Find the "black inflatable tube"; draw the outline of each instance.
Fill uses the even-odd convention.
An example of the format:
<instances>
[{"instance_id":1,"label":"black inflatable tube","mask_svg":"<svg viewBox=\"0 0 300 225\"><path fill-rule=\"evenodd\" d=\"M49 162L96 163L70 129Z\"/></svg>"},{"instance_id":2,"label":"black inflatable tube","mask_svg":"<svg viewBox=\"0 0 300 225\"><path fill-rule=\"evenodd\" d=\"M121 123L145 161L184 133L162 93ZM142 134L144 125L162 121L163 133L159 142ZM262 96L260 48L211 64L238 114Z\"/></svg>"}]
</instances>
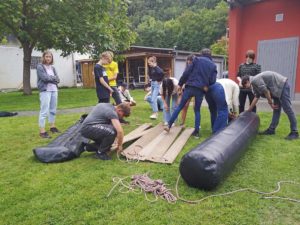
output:
<instances>
[{"instance_id":1,"label":"black inflatable tube","mask_svg":"<svg viewBox=\"0 0 300 225\"><path fill-rule=\"evenodd\" d=\"M244 112L234 121L224 129L207 139L189 152L185 154L181 160L180 167L180 173L182 177L188 185L194 187L206 190L211 190L217 187L217 186L232 170L235 165L240 159L247 149L247 147L256 135L259 127L259 118L254 112Z\"/></svg>"},{"instance_id":2,"label":"black inflatable tube","mask_svg":"<svg viewBox=\"0 0 300 225\"><path fill-rule=\"evenodd\" d=\"M57 137L46 146L40 147L33 149L33 153L38 160L45 163L62 162L70 160L79 157L83 151L83 147L89 140L81 135L80 131L83 122L87 115L82 115L79 121L70 127L63 133Z\"/></svg>"}]
</instances>

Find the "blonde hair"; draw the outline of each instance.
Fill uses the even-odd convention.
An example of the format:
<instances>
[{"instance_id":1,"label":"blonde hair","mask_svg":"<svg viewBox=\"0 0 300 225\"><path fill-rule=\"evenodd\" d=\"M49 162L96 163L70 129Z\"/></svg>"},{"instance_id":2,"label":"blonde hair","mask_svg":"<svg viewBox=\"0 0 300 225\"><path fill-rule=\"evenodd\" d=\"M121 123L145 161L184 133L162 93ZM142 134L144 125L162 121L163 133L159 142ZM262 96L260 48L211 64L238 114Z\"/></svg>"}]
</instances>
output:
<instances>
[{"instance_id":1,"label":"blonde hair","mask_svg":"<svg viewBox=\"0 0 300 225\"><path fill-rule=\"evenodd\" d=\"M43 52L42 57L42 64L46 64L45 56L48 54L50 54L52 57L52 61L50 62L51 66L54 62L53 55L51 51L47 50Z\"/></svg>"},{"instance_id":2,"label":"blonde hair","mask_svg":"<svg viewBox=\"0 0 300 225\"><path fill-rule=\"evenodd\" d=\"M111 63L113 59L113 53L110 51L104 51L106 52L103 52L100 54L100 58L104 58L108 59L109 63Z\"/></svg>"}]
</instances>

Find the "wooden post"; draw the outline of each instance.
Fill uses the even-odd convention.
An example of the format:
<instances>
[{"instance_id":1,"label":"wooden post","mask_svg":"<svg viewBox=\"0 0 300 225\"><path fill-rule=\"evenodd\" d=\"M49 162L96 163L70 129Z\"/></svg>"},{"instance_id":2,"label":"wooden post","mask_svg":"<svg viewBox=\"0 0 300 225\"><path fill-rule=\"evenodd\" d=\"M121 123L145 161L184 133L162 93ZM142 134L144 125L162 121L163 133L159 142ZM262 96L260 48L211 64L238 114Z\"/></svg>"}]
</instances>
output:
<instances>
[{"instance_id":1,"label":"wooden post","mask_svg":"<svg viewBox=\"0 0 300 225\"><path fill-rule=\"evenodd\" d=\"M125 63L126 65L125 64L126 70L126 77L127 83L127 87L128 89L130 85L129 82L129 59L126 59Z\"/></svg>"},{"instance_id":2,"label":"wooden post","mask_svg":"<svg viewBox=\"0 0 300 225\"><path fill-rule=\"evenodd\" d=\"M146 55L144 59L145 73L145 84L148 84L149 80L148 73L148 64L147 59L148 59Z\"/></svg>"}]
</instances>

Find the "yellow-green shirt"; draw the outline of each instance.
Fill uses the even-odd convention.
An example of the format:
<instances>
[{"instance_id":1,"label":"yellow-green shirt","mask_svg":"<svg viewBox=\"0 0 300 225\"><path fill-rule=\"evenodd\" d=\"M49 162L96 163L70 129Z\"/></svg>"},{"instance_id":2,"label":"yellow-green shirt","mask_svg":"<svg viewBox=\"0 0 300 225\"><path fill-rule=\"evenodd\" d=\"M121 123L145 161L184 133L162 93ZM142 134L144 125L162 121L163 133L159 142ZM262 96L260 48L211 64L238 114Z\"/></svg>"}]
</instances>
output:
<instances>
[{"instance_id":1,"label":"yellow-green shirt","mask_svg":"<svg viewBox=\"0 0 300 225\"><path fill-rule=\"evenodd\" d=\"M118 74L119 72L118 68L118 64L114 61L113 60L110 64L104 65L103 66L106 70L107 76L108 74L108 79L109 79L113 78L116 73ZM109 85L112 87L116 87L117 85L116 79L114 80L109 81Z\"/></svg>"}]
</instances>

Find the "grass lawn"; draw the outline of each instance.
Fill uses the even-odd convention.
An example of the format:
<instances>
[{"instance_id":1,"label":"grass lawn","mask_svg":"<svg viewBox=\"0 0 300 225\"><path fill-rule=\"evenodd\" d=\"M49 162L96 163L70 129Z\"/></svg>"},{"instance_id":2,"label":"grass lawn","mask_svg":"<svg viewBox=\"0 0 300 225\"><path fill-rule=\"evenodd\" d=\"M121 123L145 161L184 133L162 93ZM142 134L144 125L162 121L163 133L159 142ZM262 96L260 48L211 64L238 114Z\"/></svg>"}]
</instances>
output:
<instances>
[{"instance_id":1,"label":"grass lawn","mask_svg":"<svg viewBox=\"0 0 300 225\"><path fill-rule=\"evenodd\" d=\"M300 224L300 204L279 200L269 200L261 199L259 195L252 193L238 193L230 196L213 198L196 205L187 204L179 201L175 204L169 204L161 199L153 203L146 201L144 195L132 193L123 194L115 190L109 198L105 197L113 186L112 178L129 176L148 172L153 179L162 179L174 191L180 160L182 155L210 136L210 123L207 108L202 108L201 136L199 140L191 138L173 164L168 165L145 162L135 164L119 162L114 154L112 161L102 161L94 159L91 153L83 153L80 158L65 163L49 164L42 164L33 157L32 149L37 146L46 145L49 140L43 140L38 137L37 117L22 117L0 118L0 172L0 224L100 224L206 224L213 225L218 224L239 225L274 224L291 225ZM276 188L276 182L282 180L291 180L300 182L299 174L300 170L300 140L290 142L283 139L289 133L289 125L287 117L283 114L276 136L266 137L257 136L245 155L226 179L215 191L207 192L188 187L181 179L179 183L179 190L182 197L192 200L241 188L249 187L268 192ZM65 108L91 105L96 101L94 90L84 89L63 89L60 93L60 108ZM0 94L1 110L38 110L38 97L36 93L32 96L23 96L19 93ZM138 103L129 119L131 125L125 126L126 133L143 123L149 122L150 108L142 99L144 93L135 90L133 94ZM60 129L65 130L79 118L79 113L69 115L58 115L57 124ZM285 185L277 196L287 196L300 199L300 186ZM271 113L260 113L261 123L261 129L266 128L270 120ZM188 115L188 125L193 126L193 113L191 108Z\"/></svg>"}]
</instances>

